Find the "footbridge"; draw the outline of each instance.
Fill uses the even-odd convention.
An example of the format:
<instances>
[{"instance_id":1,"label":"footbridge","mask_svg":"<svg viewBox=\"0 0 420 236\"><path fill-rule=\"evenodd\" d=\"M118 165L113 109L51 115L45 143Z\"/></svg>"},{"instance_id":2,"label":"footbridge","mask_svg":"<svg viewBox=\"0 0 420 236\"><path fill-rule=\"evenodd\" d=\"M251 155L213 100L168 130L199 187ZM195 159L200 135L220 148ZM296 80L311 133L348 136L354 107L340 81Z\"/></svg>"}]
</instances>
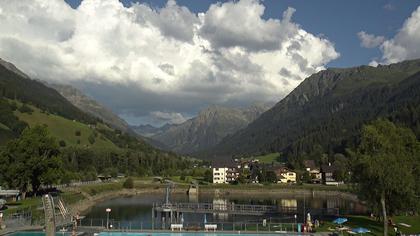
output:
<instances>
[{"instance_id":1,"label":"footbridge","mask_svg":"<svg viewBox=\"0 0 420 236\"><path fill-rule=\"evenodd\" d=\"M277 213L279 209L275 206L265 205L252 205L240 204L228 203L224 204L210 203L165 203L161 204L154 204L153 207L155 211L160 212L167 212L190 213L224 213L234 215L263 215L273 213ZM293 209L287 209L288 211Z\"/></svg>"}]
</instances>

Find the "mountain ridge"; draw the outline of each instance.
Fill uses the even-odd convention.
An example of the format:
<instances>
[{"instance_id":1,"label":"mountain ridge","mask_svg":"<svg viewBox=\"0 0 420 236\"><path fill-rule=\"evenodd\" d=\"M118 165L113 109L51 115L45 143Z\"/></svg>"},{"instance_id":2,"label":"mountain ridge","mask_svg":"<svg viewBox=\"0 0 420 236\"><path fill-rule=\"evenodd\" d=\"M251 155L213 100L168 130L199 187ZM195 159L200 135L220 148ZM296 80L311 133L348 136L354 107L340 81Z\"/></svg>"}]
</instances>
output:
<instances>
[{"instance_id":1,"label":"mountain ridge","mask_svg":"<svg viewBox=\"0 0 420 236\"><path fill-rule=\"evenodd\" d=\"M161 142L171 150L179 153L190 154L210 147L215 145L223 138L245 127L261 113L269 108L269 105L265 104L259 104L244 108L233 108L216 105L212 105L201 111L199 113L196 117L190 119L181 124L171 126L165 130L150 137L152 139Z\"/></svg>"},{"instance_id":2,"label":"mountain ridge","mask_svg":"<svg viewBox=\"0 0 420 236\"><path fill-rule=\"evenodd\" d=\"M344 149L350 147L355 143L356 135L362 124L379 117L392 117L390 112L379 112L379 108L385 109L388 105L383 102L390 97L390 90L396 90L401 82L420 71L420 60L411 60L384 66L372 67L366 66L338 69L334 68L321 71L310 76L306 79L288 95L250 124L245 128L224 139L212 149L202 153L204 157L227 155L257 154L271 152L277 152L288 153L292 156L300 156L313 150L315 145L320 144L326 152L344 152ZM413 99L409 101L413 103L418 100Z\"/></svg>"},{"instance_id":3,"label":"mountain ridge","mask_svg":"<svg viewBox=\"0 0 420 236\"><path fill-rule=\"evenodd\" d=\"M125 121L115 114L108 108L102 104L84 94L83 92L76 88L70 85L59 84L53 83L47 83L45 82L47 86L51 87L56 90L64 97L68 100L74 105L83 111L92 115L100 119L114 128L127 132L130 128L126 121Z\"/></svg>"}]
</instances>

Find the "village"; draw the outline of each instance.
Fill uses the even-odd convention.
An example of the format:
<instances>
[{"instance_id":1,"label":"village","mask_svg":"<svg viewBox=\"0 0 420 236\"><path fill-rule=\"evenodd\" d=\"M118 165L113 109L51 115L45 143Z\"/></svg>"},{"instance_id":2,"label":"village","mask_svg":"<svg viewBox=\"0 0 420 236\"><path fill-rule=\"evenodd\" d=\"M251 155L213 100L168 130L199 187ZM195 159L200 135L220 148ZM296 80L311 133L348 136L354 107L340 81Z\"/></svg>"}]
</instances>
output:
<instances>
[{"instance_id":1,"label":"village","mask_svg":"<svg viewBox=\"0 0 420 236\"><path fill-rule=\"evenodd\" d=\"M211 166L214 184L226 184L249 183L257 184L262 183L295 184L299 183L320 184L335 186L337 186L345 182L337 179L335 174L339 168L338 166L330 163L318 166L314 160L306 160L303 162L304 170L294 170L288 167L283 163L262 163L257 159L231 159L224 161L214 161Z\"/></svg>"}]
</instances>

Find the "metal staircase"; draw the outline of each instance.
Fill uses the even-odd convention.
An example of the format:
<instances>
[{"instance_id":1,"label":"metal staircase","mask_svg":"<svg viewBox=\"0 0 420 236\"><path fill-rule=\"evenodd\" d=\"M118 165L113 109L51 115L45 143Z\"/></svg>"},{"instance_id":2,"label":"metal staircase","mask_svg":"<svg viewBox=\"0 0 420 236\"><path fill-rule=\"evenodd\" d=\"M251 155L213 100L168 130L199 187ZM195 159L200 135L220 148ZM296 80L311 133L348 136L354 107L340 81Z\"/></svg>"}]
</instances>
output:
<instances>
[{"instance_id":1,"label":"metal staircase","mask_svg":"<svg viewBox=\"0 0 420 236\"><path fill-rule=\"evenodd\" d=\"M72 226L74 227L74 220L69 210L65 206L64 202L58 198L54 198L48 194L42 197L43 206L45 215L45 222L46 236L55 236L55 231L57 227L61 227Z\"/></svg>"}]
</instances>

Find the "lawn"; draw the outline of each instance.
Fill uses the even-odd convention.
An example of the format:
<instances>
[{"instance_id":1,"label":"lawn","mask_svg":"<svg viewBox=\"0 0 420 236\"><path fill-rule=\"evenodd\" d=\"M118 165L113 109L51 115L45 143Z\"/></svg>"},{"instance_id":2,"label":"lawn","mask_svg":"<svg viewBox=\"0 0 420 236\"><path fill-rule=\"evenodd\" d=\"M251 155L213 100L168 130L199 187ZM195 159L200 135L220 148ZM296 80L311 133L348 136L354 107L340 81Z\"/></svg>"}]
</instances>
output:
<instances>
[{"instance_id":1,"label":"lawn","mask_svg":"<svg viewBox=\"0 0 420 236\"><path fill-rule=\"evenodd\" d=\"M39 210L39 207L42 206L42 202L40 197L33 197L31 198L27 198L27 199L15 202L8 202L7 205L7 209L3 212L6 216L17 213L30 212L32 212L32 219L40 219L42 216L42 210Z\"/></svg>"},{"instance_id":2,"label":"lawn","mask_svg":"<svg viewBox=\"0 0 420 236\"><path fill-rule=\"evenodd\" d=\"M348 218L348 222L344 223L343 225L351 228L362 227L369 229L372 232L365 235L367 236L372 235L383 235L383 223L371 218L367 216L356 216L353 215L349 216L343 216ZM394 222L398 225L399 230L404 234L420 234L420 216L397 216L393 218ZM329 228L333 228L337 227L331 222L325 222L321 227L316 230L319 232L333 232L328 230ZM394 232L393 227L390 226L388 230L390 235L395 235ZM411 225L411 227L405 227L398 224L400 223L405 223ZM345 232L344 235L350 235L349 233Z\"/></svg>"},{"instance_id":3,"label":"lawn","mask_svg":"<svg viewBox=\"0 0 420 236\"><path fill-rule=\"evenodd\" d=\"M45 113L41 112L37 107L30 106L33 111L31 114L27 113L22 113L18 111L15 111L15 115L21 120L25 122L30 126L33 126L39 124L47 125L48 129L52 136L56 137L58 141L64 140L67 146L78 146L100 148L117 148L111 141L107 139L93 128L88 125L75 121L71 120L52 114ZM89 136L94 137L95 142L92 144L88 141ZM79 136L76 135L76 132L80 132Z\"/></svg>"},{"instance_id":4,"label":"lawn","mask_svg":"<svg viewBox=\"0 0 420 236\"><path fill-rule=\"evenodd\" d=\"M287 189L301 189L319 191L332 191L351 192L351 190L347 185L331 186L324 185L318 184L239 184L235 185L231 184L211 184L207 185L204 185L199 187L206 188L231 189L257 190L259 189L264 190Z\"/></svg>"},{"instance_id":5,"label":"lawn","mask_svg":"<svg viewBox=\"0 0 420 236\"><path fill-rule=\"evenodd\" d=\"M122 183L118 182L113 182L109 183L101 183L89 185L81 186L81 190L87 193L92 196L95 195L105 192L112 191L117 191L122 189Z\"/></svg>"},{"instance_id":6,"label":"lawn","mask_svg":"<svg viewBox=\"0 0 420 236\"><path fill-rule=\"evenodd\" d=\"M251 159L258 159L260 163L268 164L280 162L279 161L280 154L278 153L271 153L269 154L264 155L248 158Z\"/></svg>"},{"instance_id":7,"label":"lawn","mask_svg":"<svg viewBox=\"0 0 420 236\"><path fill-rule=\"evenodd\" d=\"M85 198L80 192L65 192L60 195L64 202L64 204L68 205L76 203Z\"/></svg>"}]
</instances>

